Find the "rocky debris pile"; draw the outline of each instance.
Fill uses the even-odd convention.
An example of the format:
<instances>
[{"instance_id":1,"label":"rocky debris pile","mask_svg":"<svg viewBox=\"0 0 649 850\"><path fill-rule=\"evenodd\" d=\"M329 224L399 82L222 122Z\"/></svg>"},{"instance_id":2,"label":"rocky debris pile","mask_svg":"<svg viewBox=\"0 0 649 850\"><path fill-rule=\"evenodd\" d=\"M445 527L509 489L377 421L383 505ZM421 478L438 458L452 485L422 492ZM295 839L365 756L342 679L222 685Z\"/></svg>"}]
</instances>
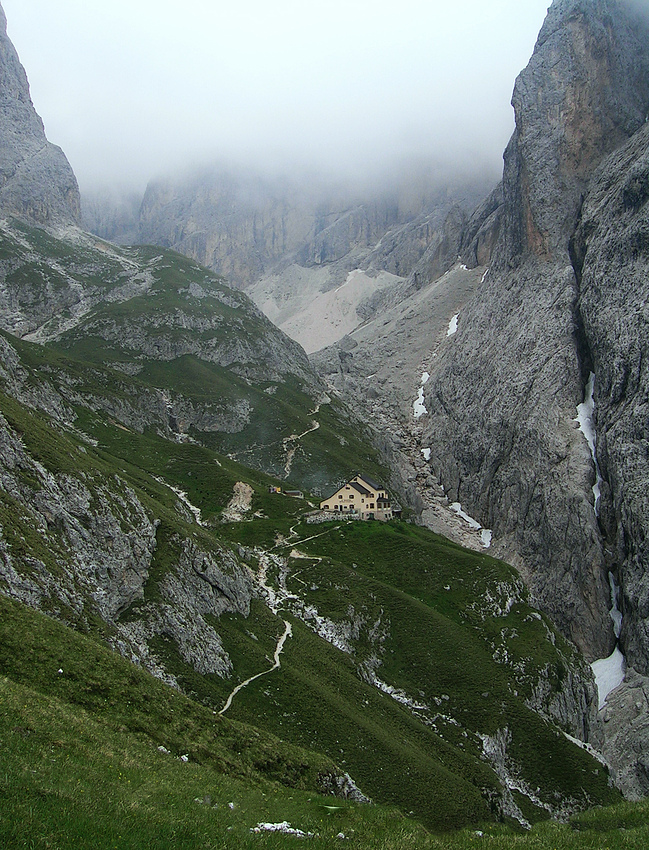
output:
<instances>
[{"instance_id":1,"label":"rocky debris pile","mask_svg":"<svg viewBox=\"0 0 649 850\"><path fill-rule=\"evenodd\" d=\"M479 286L484 276L483 269L470 270L457 263L451 270L415 291L401 302L385 307L384 311L335 345L311 355L311 361L335 392L364 412L366 421L370 422L393 470L392 488L406 496L408 505L413 508L426 526L460 544L478 551L485 551L480 533L451 509L451 503L432 465L425 436L426 416L416 417L413 406L419 376L431 369L448 342L449 321L460 311Z\"/></svg>"},{"instance_id":2,"label":"rocky debris pile","mask_svg":"<svg viewBox=\"0 0 649 850\"><path fill-rule=\"evenodd\" d=\"M288 835L301 838L308 838L315 837L315 834L311 832L305 832L299 829L291 827L290 822L285 821L278 823L268 823L260 822L249 831L256 834L265 833L278 833L284 835Z\"/></svg>"},{"instance_id":3,"label":"rocky debris pile","mask_svg":"<svg viewBox=\"0 0 649 850\"><path fill-rule=\"evenodd\" d=\"M252 487L244 482L236 482L233 495L230 501L221 515L222 522L241 522L250 510L252 505L252 499L254 492Z\"/></svg>"}]
</instances>

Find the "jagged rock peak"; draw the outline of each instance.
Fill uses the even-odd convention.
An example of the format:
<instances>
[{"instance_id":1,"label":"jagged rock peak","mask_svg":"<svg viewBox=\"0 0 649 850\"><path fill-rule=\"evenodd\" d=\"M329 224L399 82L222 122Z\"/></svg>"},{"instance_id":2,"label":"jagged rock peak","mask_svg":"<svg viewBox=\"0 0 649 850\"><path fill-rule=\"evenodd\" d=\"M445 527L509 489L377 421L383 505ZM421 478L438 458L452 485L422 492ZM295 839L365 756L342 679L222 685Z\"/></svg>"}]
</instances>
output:
<instances>
[{"instance_id":1,"label":"jagged rock peak","mask_svg":"<svg viewBox=\"0 0 649 850\"><path fill-rule=\"evenodd\" d=\"M0 215L13 215L39 225L59 226L80 223L80 197L76 178L62 150L47 140L42 122L31 101L28 79L14 47L7 34L7 23L4 11L0 4Z\"/></svg>"},{"instance_id":2,"label":"jagged rock peak","mask_svg":"<svg viewBox=\"0 0 649 850\"><path fill-rule=\"evenodd\" d=\"M512 99L517 127L505 154L504 189L506 222L498 258L507 262L528 252L547 258L567 249L588 179L602 160L642 126L649 110L649 10L636 0L556 0L550 8L530 62L517 79Z\"/></svg>"}]
</instances>

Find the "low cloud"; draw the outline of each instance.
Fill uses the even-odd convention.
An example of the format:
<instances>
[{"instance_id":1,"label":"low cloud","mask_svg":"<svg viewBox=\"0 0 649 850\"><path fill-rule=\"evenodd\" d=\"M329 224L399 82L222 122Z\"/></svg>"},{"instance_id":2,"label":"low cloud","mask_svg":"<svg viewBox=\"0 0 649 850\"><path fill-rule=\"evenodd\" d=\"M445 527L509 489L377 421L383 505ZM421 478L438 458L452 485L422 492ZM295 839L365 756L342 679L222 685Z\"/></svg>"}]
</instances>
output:
<instances>
[{"instance_id":1,"label":"low cloud","mask_svg":"<svg viewBox=\"0 0 649 850\"><path fill-rule=\"evenodd\" d=\"M64 148L84 188L103 183L143 185L155 174L226 158L275 169L295 163L341 174L390 170L394 163L423 157L497 172L513 123L509 101L515 76L527 62L546 10L546 0L457 1L403 0L398 6L378 0L331 0L325 7L291 0L243 0L235 5L203 0L187 0L182 6L168 0L119 0L89 4L74 0L3 0L10 32L30 79L35 106L44 119L49 137Z\"/></svg>"}]
</instances>

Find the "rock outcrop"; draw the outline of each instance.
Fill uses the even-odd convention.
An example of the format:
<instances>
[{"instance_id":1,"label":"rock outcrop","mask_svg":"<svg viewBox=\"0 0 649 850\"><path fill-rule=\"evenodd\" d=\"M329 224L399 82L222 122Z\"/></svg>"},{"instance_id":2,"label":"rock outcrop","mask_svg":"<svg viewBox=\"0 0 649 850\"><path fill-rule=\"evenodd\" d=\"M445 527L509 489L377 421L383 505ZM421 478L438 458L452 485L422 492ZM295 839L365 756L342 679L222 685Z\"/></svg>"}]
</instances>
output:
<instances>
[{"instance_id":1,"label":"rock outcrop","mask_svg":"<svg viewBox=\"0 0 649 850\"><path fill-rule=\"evenodd\" d=\"M201 672L228 675L232 666L213 626L206 620L227 611L248 614L253 589L248 569L239 563L232 551L213 540L200 542L180 534L167 517L164 523L156 513L161 508L134 488L119 472L96 462L85 447L93 443L74 426L76 414L68 400L58 391L56 379L40 381L22 365L14 346L0 336L0 390L9 414L0 416L0 592L87 631L100 622L110 643L126 655L167 680L151 644L161 635L176 642L183 658ZM180 500L176 506L180 528L189 520ZM141 608L138 618L122 617L134 604ZM41 442L33 436L42 428Z\"/></svg>"},{"instance_id":2,"label":"rock outcrop","mask_svg":"<svg viewBox=\"0 0 649 850\"><path fill-rule=\"evenodd\" d=\"M636 527L647 523L621 489L635 491L622 464L613 465L605 438L597 445L605 482L597 506L593 490L597 475L588 444L575 421L592 370L596 376L596 406L602 407L602 390L609 395L614 380L605 376L616 368L595 358L598 340L617 335L619 320L594 293L582 298L587 261L576 262L573 240L582 205L594 173L603 160L643 127L649 106L649 31L647 17L637 4L621 0L559 0L551 6L530 63L517 80L513 98L517 127L506 153L501 202L497 192L471 221L463 241L467 264L491 264L480 291L460 315L458 333L450 336L425 389L427 416L422 442L431 446L431 463L449 495L494 532L498 552L520 567L537 601L590 658L608 656L614 641L608 615L607 571L623 574L626 555L612 541L645 539ZM638 170L633 205L641 205L643 178ZM642 428L636 420L632 440L642 453ZM595 315L608 326L606 331L595 328ZM618 522L627 512L626 528ZM620 349L618 363L627 355Z\"/></svg>"},{"instance_id":3,"label":"rock outcrop","mask_svg":"<svg viewBox=\"0 0 649 850\"><path fill-rule=\"evenodd\" d=\"M77 181L67 160L60 148L47 141L43 125L32 104L27 78L14 47L6 33L7 24L4 11L0 5L0 215L14 215L37 224L56 227L79 223L80 217L80 199Z\"/></svg>"},{"instance_id":4,"label":"rock outcrop","mask_svg":"<svg viewBox=\"0 0 649 850\"><path fill-rule=\"evenodd\" d=\"M649 679L630 668L626 673L625 681L608 696L606 705L601 714L604 726L605 739L602 752L611 769L611 775L616 785L624 794L627 799L640 800L649 794Z\"/></svg>"}]
</instances>

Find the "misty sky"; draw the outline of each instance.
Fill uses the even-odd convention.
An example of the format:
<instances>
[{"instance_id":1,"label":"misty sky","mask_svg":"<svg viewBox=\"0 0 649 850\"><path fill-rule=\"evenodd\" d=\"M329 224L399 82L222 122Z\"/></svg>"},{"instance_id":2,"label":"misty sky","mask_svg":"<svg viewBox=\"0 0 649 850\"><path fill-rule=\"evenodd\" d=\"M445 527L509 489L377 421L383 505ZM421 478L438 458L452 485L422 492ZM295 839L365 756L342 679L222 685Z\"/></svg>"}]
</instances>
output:
<instances>
[{"instance_id":1,"label":"misty sky","mask_svg":"<svg viewBox=\"0 0 649 850\"><path fill-rule=\"evenodd\" d=\"M30 79L33 100L51 140L65 149L83 189L109 183L144 185L148 179L171 168L191 166L222 158L273 166L296 162L328 168L372 170L408 157L455 158L499 171L502 152L514 125L510 101L515 76L527 63L550 0L327 0L326 4L297 0L69 0L1 0L8 19L8 30Z\"/></svg>"}]
</instances>

